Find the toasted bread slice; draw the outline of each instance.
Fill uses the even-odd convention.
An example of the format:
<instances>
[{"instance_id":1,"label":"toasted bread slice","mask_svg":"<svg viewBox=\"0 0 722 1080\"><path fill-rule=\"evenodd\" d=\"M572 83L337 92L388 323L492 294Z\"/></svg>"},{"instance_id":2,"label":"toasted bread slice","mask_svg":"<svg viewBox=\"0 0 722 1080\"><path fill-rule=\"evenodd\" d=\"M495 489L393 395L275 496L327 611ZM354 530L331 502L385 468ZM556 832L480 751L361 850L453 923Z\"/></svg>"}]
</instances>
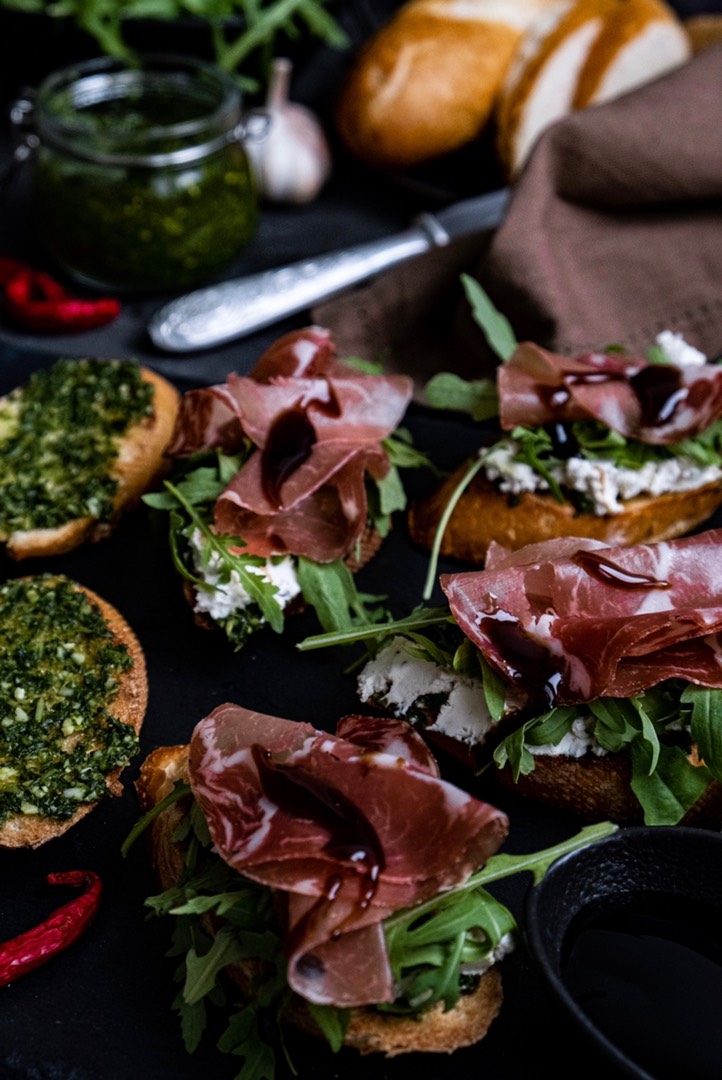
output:
<instances>
[{"instance_id":1,"label":"toasted bread slice","mask_svg":"<svg viewBox=\"0 0 722 1080\"><path fill-rule=\"evenodd\" d=\"M590 822L610 820L622 825L643 824L643 811L630 786L631 770L629 758L624 754L612 754L601 757L589 753L578 759L563 755L540 755L535 757L535 769L515 782L509 767L496 772L496 778L501 786L521 796L572 814ZM681 820L682 825L719 828L722 821L722 785L714 781Z\"/></svg>"},{"instance_id":2,"label":"toasted bread slice","mask_svg":"<svg viewBox=\"0 0 722 1080\"><path fill-rule=\"evenodd\" d=\"M483 564L489 545L493 540L512 551L528 544L564 536L585 536L615 545L645 543L671 539L686 534L709 518L722 503L722 485L714 483L695 489L656 496L639 496L627 501L623 512L601 516L576 511L571 503L561 503L548 493L531 493L510 497L501 492L484 476L480 474L473 479L459 499L445 530L440 550L441 554L476 565ZM453 494L468 471L467 463L458 468L432 495L412 505L407 518L411 541L428 550L432 547L440 521Z\"/></svg>"},{"instance_id":3,"label":"toasted bread slice","mask_svg":"<svg viewBox=\"0 0 722 1080\"><path fill-rule=\"evenodd\" d=\"M147 674L144 653L136 635L117 609L84 586L71 582L73 588L84 595L93 607L98 610L115 643L125 647L131 661L130 667L120 673L116 690L110 692L105 707L111 715L138 734L146 713L148 694ZM77 810L70 817L58 818L32 812L14 813L0 823L0 847L8 848L37 847L64 833L89 813L97 804L97 800L89 802L79 801ZM69 635L62 625L56 630L51 618L38 618L36 625L39 639L57 633L58 644ZM109 792L118 795L123 791L119 779L125 765L120 765L105 775L105 782ZM62 732L64 736L62 744L63 751L70 752L76 744L76 736ZM3 763L12 768L13 758L4 756ZM76 648L83 649L83 639L78 635ZM46 580L43 578L19 579L29 582ZM4 659L0 656L0 672Z\"/></svg>"},{"instance_id":4,"label":"toasted bread slice","mask_svg":"<svg viewBox=\"0 0 722 1080\"><path fill-rule=\"evenodd\" d=\"M413 1051L450 1053L461 1047L473 1044L482 1038L499 1012L503 1001L503 989L499 966L495 965L482 976L474 992L462 996L454 1008L444 1012L441 1002L417 1020L379 1013L370 1008L353 1008L344 1044L355 1048L362 1054L379 1053L390 1057ZM142 810L147 813L172 791L176 782L188 780L188 746L159 747L150 753L141 767L136 785ZM148 830L152 865L159 884L164 890L180 879L183 868L183 850L174 838L177 827L184 814L184 807L176 800L154 819ZM287 1017L293 1026L309 1035L318 1036L319 1032L301 998L294 998ZM249 973L236 964L228 973L242 989L249 987Z\"/></svg>"},{"instance_id":5,"label":"toasted bread slice","mask_svg":"<svg viewBox=\"0 0 722 1080\"><path fill-rule=\"evenodd\" d=\"M153 388L153 410L151 415L128 429L117 445L117 456L110 474L117 484L113 500L114 512L111 520L101 521L91 516L74 519L53 527L14 531L1 538L7 552L14 560L63 554L86 542L97 541L109 535L115 527L122 512L131 507L168 467L164 452L170 441L180 401L180 394L167 380L147 368L140 368L140 374Z\"/></svg>"}]
</instances>

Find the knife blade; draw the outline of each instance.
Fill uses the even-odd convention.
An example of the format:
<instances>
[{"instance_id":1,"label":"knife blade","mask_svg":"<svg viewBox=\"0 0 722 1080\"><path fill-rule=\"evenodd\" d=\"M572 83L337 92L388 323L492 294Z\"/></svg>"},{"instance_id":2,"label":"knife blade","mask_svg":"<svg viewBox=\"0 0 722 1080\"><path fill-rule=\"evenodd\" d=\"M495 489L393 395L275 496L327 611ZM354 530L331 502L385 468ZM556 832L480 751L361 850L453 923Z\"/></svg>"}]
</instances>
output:
<instances>
[{"instance_id":1,"label":"knife blade","mask_svg":"<svg viewBox=\"0 0 722 1080\"><path fill-rule=\"evenodd\" d=\"M464 200L432 213L426 212L417 216L406 230L397 234L240 278L208 286L174 299L159 309L150 320L148 330L153 343L167 352L193 352L231 341L305 309L389 267L435 247L448 244L453 238L498 225L503 216L509 193L506 188Z\"/></svg>"}]
</instances>

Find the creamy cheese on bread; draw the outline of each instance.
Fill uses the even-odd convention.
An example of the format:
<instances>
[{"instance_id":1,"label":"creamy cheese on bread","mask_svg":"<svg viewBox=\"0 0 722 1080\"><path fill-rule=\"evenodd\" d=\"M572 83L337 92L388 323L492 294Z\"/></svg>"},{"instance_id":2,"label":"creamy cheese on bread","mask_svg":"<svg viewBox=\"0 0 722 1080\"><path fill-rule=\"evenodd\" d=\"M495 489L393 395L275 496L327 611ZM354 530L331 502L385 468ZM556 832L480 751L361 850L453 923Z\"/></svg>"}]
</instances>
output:
<instances>
[{"instance_id":1,"label":"creamy cheese on bread","mask_svg":"<svg viewBox=\"0 0 722 1080\"><path fill-rule=\"evenodd\" d=\"M200 530L195 530L191 538L195 571L205 584L197 586L194 610L215 620L225 619L234 612L247 609L254 601L242 584L236 571L232 570L228 581L221 581L222 561L214 551L208 560L202 556L204 541ZM296 572L295 562L292 556L288 555L278 559L268 558L264 567L249 565L247 569L277 587L276 599L281 608L285 608L291 600L300 594L301 589Z\"/></svg>"},{"instance_id":2,"label":"creamy cheese on bread","mask_svg":"<svg viewBox=\"0 0 722 1080\"><path fill-rule=\"evenodd\" d=\"M426 718L428 712L433 712L435 718L431 724L425 723L425 730L444 735L471 746L476 746L483 742L493 723L488 710L481 680L462 676L431 661L412 655L408 650L409 640L397 636L363 667L357 682L359 697L363 702L382 707L397 716Z\"/></svg>"}]
</instances>

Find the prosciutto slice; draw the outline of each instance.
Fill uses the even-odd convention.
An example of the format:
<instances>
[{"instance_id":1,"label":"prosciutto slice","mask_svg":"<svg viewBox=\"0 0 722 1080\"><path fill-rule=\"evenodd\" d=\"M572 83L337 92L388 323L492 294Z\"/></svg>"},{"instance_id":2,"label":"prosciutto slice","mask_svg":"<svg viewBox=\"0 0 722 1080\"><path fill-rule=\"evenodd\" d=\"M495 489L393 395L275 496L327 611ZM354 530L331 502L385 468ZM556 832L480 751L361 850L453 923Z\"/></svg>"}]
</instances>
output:
<instances>
[{"instance_id":1,"label":"prosciutto slice","mask_svg":"<svg viewBox=\"0 0 722 1080\"><path fill-rule=\"evenodd\" d=\"M722 529L676 540L629 547L610 546L590 539L549 540L510 553L496 545L490 549L484 571L444 575L441 582L456 622L496 670L530 699L548 705L582 703L606 696L625 698L675 676L706 687L722 688Z\"/></svg>"},{"instance_id":2,"label":"prosciutto slice","mask_svg":"<svg viewBox=\"0 0 722 1080\"><path fill-rule=\"evenodd\" d=\"M671 444L699 434L722 416L722 366L710 364L693 365L651 364L644 359L609 353L589 353L572 359L549 352L534 344L526 342L519 345L508 361L499 368L497 376L501 427L508 431L518 425L535 426L579 420L597 420L624 436L652 444Z\"/></svg>"},{"instance_id":3,"label":"prosciutto slice","mask_svg":"<svg viewBox=\"0 0 722 1080\"><path fill-rule=\"evenodd\" d=\"M381 1003L395 998L381 921L393 911L413 905L463 882L497 850L509 832L507 815L440 779L436 763L420 737L403 721L345 717L334 736L308 725L253 712L229 703L219 707L196 727L190 744L190 784L206 819L218 854L242 874L271 888L286 902L288 985L311 1002L348 1006Z\"/></svg>"},{"instance_id":4,"label":"prosciutto slice","mask_svg":"<svg viewBox=\"0 0 722 1080\"><path fill-rule=\"evenodd\" d=\"M229 375L226 384L186 392L168 453L173 456L185 456L203 450L218 448L228 453L252 446L252 453L215 504L215 527L221 532L242 538L247 553L263 556L291 553L326 563L346 556L361 538L367 519L366 475L381 481L391 466L382 442L399 424L412 396L412 380L404 376L359 375L338 360L331 334L323 328L311 327L282 337L261 358L249 376Z\"/></svg>"}]
</instances>

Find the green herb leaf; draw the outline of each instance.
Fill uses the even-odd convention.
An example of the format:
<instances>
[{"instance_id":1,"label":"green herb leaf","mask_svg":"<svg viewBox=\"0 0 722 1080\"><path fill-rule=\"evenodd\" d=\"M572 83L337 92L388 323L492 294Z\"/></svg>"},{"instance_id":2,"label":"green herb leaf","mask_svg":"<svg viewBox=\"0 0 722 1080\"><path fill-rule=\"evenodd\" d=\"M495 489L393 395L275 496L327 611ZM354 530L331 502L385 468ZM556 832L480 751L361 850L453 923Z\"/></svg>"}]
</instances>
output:
<instances>
[{"instance_id":1,"label":"green herb leaf","mask_svg":"<svg viewBox=\"0 0 722 1080\"><path fill-rule=\"evenodd\" d=\"M660 744L656 768L652 769L652 753L648 744L639 738L630 744L632 771L631 787L644 811L644 821L646 825L676 825L704 792L711 780L710 772L703 766L694 766L680 748Z\"/></svg>"},{"instance_id":2,"label":"green herb leaf","mask_svg":"<svg viewBox=\"0 0 722 1080\"><path fill-rule=\"evenodd\" d=\"M692 706L690 728L692 741L697 744L699 754L715 779L722 782L722 695L718 689L694 685L688 685L681 695L681 701Z\"/></svg>"},{"instance_id":3,"label":"green herb leaf","mask_svg":"<svg viewBox=\"0 0 722 1080\"><path fill-rule=\"evenodd\" d=\"M424 399L430 407L469 414L475 421L482 421L497 417L499 410L499 399L495 381L488 379L466 380L453 373L441 372L431 378L424 386Z\"/></svg>"},{"instance_id":4,"label":"green herb leaf","mask_svg":"<svg viewBox=\"0 0 722 1080\"><path fill-rule=\"evenodd\" d=\"M510 324L506 317L498 311L479 282L467 274L463 274L461 280L467 298L471 306L474 319L483 331L490 346L497 354L502 362L507 361L516 349L518 343Z\"/></svg>"}]
</instances>

